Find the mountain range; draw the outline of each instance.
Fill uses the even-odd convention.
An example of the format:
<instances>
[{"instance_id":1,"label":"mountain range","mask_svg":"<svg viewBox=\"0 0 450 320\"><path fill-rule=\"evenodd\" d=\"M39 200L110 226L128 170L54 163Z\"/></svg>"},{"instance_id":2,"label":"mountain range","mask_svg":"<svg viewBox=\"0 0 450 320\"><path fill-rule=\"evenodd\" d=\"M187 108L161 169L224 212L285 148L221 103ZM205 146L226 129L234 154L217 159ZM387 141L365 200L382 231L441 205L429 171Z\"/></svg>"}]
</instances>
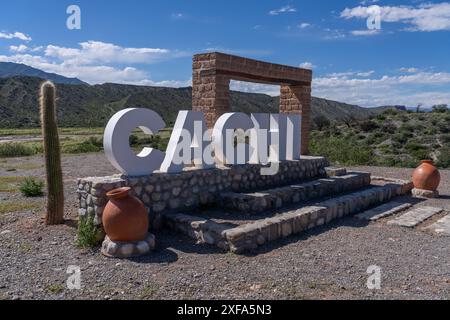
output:
<instances>
[{"instance_id":1,"label":"mountain range","mask_svg":"<svg viewBox=\"0 0 450 320\"><path fill-rule=\"evenodd\" d=\"M39 108L38 101L39 87L43 79L54 81L57 85L58 107L58 121L60 126L71 127L100 127L105 126L110 117L116 112L124 108L137 107L150 108L160 114L168 125L173 125L179 110L190 110L192 106L192 87L178 88L154 87L105 83L100 85L89 85L76 78L68 78L55 74L46 73L40 70L23 65L11 63L0 63L0 128L39 127ZM313 97L312 102L312 113L313 119L322 116L332 121L341 121L347 118L365 119L377 114L390 107L370 108L364 108L354 105ZM248 113L255 112L278 112L279 98L263 94L236 92L232 91L230 103L232 110Z\"/></svg>"}]
</instances>

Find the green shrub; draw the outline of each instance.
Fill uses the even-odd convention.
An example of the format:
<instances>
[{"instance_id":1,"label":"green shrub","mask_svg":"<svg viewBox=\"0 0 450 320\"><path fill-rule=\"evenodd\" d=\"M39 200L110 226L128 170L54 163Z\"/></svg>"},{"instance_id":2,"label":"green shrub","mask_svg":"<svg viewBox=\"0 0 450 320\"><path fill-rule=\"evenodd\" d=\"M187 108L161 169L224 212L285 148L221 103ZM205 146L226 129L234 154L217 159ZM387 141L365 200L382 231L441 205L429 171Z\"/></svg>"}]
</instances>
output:
<instances>
[{"instance_id":1,"label":"green shrub","mask_svg":"<svg viewBox=\"0 0 450 320\"><path fill-rule=\"evenodd\" d=\"M20 143L3 143L5 144L0 144L0 157L16 157L29 156L33 155L37 153L36 149L30 146Z\"/></svg>"},{"instance_id":2,"label":"green shrub","mask_svg":"<svg viewBox=\"0 0 450 320\"><path fill-rule=\"evenodd\" d=\"M326 156L330 161L348 165L357 165L370 164L373 154L372 149L366 145L359 144L354 140L349 140L345 138L329 137L322 137L324 138L313 139L311 142L310 150L312 154L317 155Z\"/></svg>"},{"instance_id":3,"label":"green shrub","mask_svg":"<svg viewBox=\"0 0 450 320\"><path fill-rule=\"evenodd\" d=\"M133 134L132 133L129 137L129 143L131 146L135 146L138 145L139 141L139 140L138 136L137 136Z\"/></svg>"},{"instance_id":4,"label":"green shrub","mask_svg":"<svg viewBox=\"0 0 450 320\"><path fill-rule=\"evenodd\" d=\"M450 168L450 147L445 147L441 149L440 148L438 158L437 165L442 168Z\"/></svg>"},{"instance_id":5,"label":"green shrub","mask_svg":"<svg viewBox=\"0 0 450 320\"><path fill-rule=\"evenodd\" d=\"M436 105L432 107L432 112L435 113L446 113L450 111L447 104L444 104L440 105Z\"/></svg>"},{"instance_id":6,"label":"green shrub","mask_svg":"<svg viewBox=\"0 0 450 320\"><path fill-rule=\"evenodd\" d=\"M94 223L94 216L88 216L86 217L80 217L78 225L77 245L84 248L88 247L92 247L96 246L99 242L99 236L101 235L101 231Z\"/></svg>"},{"instance_id":7,"label":"green shrub","mask_svg":"<svg viewBox=\"0 0 450 320\"><path fill-rule=\"evenodd\" d=\"M387 121L382 125L381 129L383 132L392 134L396 132L397 130L397 128L395 124L391 121Z\"/></svg>"},{"instance_id":8,"label":"green shrub","mask_svg":"<svg viewBox=\"0 0 450 320\"><path fill-rule=\"evenodd\" d=\"M441 135L440 139L441 139L443 143L448 144L450 144L450 134L445 134Z\"/></svg>"},{"instance_id":9,"label":"green shrub","mask_svg":"<svg viewBox=\"0 0 450 320\"><path fill-rule=\"evenodd\" d=\"M410 136L404 132L393 135L392 140L400 144L404 144L409 140Z\"/></svg>"},{"instance_id":10,"label":"green shrub","mask_svg":"<svg viewBox=\"0 0 450 320\"><path fill-rule=\"evenodd\" d=\"M102 148L95 144L91 140L92 137L88 139L81 142L75 143L63 144L62 147L62 151L63 153L76 154L98 152L102 150Z\"/></svg>"},{"instance_id":11,"label":"green shrub","mask_svg":"<svg viewBox=\"0 0 450 320\"><path fill-rule=\"evenodd\" d=\"M405 150L407 150L410 155L416 159L419 160L429 159L430 150L429 147L424 145L413 142L410 142L405 145Z\"/></svg>"},{"instance_id":12,"label":"green shrub","mask_svg":"<svg viewBox=\"0 0 450 320\"><path fill-rule=\"evenodd\" d=\"M362 131L367 132L369 132L375 130L379 128L379 126L375 121L371 120L364 120L359 123L359 127L360 127Z\"/></svg>"},{"instance_id":13,"label":"green shrub","mask_svg":"<svg viewBox=\"0 0 450 320\"><path fill-rule=\"evenodd\" d=\"M386 115L398 115L399 111L397 109L391 108L386 110L381 114Z\"/></svg>"},{"instance_id":14,"label":"green shrub","mask_svg":"<svg viewBox=\"0 0 450 320\"><path fill-rule=\"evenodd\" d=\"M445 121L440 121L437 126L438 130L442 133L450 133L450 125Z\"/></svg>"},{"instance_id":15,"label":"green shrub","mask_svg":"<svg viewBox=\"0 0 450 320\"><path fill-rule=\"evenodd\" d=\"M20 185L20 190L22 194L26 197L35 197L42 196L43 192L44 182L42 181L35 180L35 179L31 177L27 177Z\"/></svg>"},{"instance_id":16,"label":"green shrub","mask_svg":"<svg viewBox=\"0 0 450 320\"><path fill-rule=\"evenodd\" d=\"M103 139L100 137L94 136L92 136L88 138L87 142L88 142L93 145L99 148L99 149L103 149Z\"/></svg>"}]
</instances>

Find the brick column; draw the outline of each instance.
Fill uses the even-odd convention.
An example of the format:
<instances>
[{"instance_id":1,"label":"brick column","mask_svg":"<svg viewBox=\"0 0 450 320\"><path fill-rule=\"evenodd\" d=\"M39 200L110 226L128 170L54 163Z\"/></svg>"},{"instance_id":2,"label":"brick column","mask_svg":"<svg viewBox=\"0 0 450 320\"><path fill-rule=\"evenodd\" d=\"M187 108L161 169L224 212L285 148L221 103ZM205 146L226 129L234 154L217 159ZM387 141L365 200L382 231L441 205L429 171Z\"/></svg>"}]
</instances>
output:
<instances>
[{"instance_id":1,"label":"brick column","mask_svg":"<svg viewBox=\"0 0 450 320\"><path fill-rule=\"evenodd\" d=\"M207 54L203 55L194 56L193 68L192 106L194 111L200 111L204 113L207 127L212 129L216 121L221 115L230 111L230 103L229 105L230 92L229 87L230 83L230 79L228 76L215 74L202 74L202 70L210 69L214 65L215 61L212 55Z\"/></svg>"},{"instance_id":2,"label":"brick column","mask_svg":"<svg viewBox=\"0 0 450 320\"><path fill-rule=\"evenodd\" d=\"M306 156L309 152L309 140L311 112L311 87L309 86L298 85L298 86L281 85L280 106L280 113L294 113L302 115L301 132L301 154Z\"/></svg>"}]
</instances>

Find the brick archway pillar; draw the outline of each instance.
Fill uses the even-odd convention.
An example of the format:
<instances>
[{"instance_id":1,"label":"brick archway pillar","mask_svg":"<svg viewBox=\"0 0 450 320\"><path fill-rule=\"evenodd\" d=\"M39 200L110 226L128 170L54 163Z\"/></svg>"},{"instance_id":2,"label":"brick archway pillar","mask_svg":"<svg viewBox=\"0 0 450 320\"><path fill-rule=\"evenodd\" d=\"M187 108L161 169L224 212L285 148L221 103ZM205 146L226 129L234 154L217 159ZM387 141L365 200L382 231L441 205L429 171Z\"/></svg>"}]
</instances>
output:
<instances>
[{"instance_id":1,"label":"brick archway pillar","mask_svg":"<svg viewBox=\"0 0 450 320\"><path fill-rule=\"evenodd\" d=\"M212 128L219 117L223 114L231 111L229 100L230 96L230 79L260 83L281 85L280 104L280 113L289 113L300 114L302 118L301 129L302 154L307 155L308 151L310 123L311 91L312 71L305 69L264 62L216 52L199 54L193 56L193 70L192 107L194 111L200 111L204 113L208 128Z\"/></svg>"},{"instance_id":2,"label":"brick archway pillar","mask_svg":"<svg viewBox=\"0 0 450 320\"><path fill-rule=\"evenodd\" d=\"M309 138L311 115L311 87L302 85L281 85L280 92L280 113L290 113L299 114L302 116L301 129L301 153L304 155L308 154L309 150Z\"/></svg>"}]
</instances>

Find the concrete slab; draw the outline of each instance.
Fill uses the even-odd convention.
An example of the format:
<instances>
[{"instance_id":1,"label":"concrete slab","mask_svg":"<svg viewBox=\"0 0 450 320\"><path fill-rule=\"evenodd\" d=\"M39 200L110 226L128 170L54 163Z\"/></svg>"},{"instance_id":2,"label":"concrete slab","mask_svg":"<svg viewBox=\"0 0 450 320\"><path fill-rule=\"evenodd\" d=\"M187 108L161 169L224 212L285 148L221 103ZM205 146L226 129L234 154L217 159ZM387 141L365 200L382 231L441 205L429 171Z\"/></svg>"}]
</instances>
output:
<instances>
[{"instance_id":1,"label":"concrete slab","mask_svg":"<svg viewBox=\"0 0 450 320\"><path fill-rule=\"evenodd\" d=\"M390 202L385 204L384 204L375 208L365 211L359 214L355 215L355 217L362 220L375 221L380 219L408 209L413 205L409 203Z\"/></svg>"},{"instance_id":2,"label":"concrete slab","mask_svg":"<svg viewBox=\"0 0 450 320\"><path fill-rule=\"evenodd\" d=\"M429 230L435 233L442 235L450 236L450 215L446 215L446 216L434 223L429 226L425 227L424 230Z\"/></svg>"},{"instance_id":3,"label":"concrete slab","mask_svg":"<svg viewBox=\"0 0 450 320\"><path fill-rule=\"evenodd\" d=\"M425 206L423 207L418 207L413 209L398 217L387 222L390 225L395 225L412 228L416 226L434 215L439 213L443 211L443 208Z\"/></svg>"}]
</instances>

